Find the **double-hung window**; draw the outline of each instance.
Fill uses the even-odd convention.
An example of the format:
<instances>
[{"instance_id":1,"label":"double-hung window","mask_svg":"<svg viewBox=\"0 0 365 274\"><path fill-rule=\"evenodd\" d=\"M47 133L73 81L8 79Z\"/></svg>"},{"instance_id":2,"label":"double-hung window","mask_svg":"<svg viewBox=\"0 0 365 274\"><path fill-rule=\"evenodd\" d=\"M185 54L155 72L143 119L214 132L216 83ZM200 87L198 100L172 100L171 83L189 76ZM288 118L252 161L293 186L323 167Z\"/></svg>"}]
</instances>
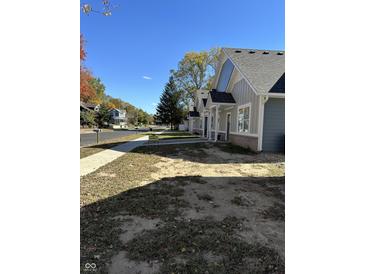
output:
<instances>
[{"instance_id":1,"label":"double-hung window","mask_svg":"<svg viewBox=\"0 0 365 274\"><path fill-rule=\"evenodd\" d=\"M249 133L250 123L250 104L248 104L238 108L238 132L241 133Z\"/></svg>"}]
</instances>

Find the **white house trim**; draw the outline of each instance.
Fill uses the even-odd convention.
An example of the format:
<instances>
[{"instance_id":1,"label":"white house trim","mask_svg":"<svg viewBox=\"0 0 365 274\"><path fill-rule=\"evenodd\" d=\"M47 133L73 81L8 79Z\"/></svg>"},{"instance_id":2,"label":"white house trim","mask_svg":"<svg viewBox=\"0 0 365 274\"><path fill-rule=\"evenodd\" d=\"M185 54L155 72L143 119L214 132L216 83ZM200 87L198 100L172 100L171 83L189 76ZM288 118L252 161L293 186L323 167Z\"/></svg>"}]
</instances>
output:
<instances>
[{"instance_id":1,"label":"white house trim","mask_svg":"<svg viewBox=\"0 0 365 274\"><path fill-rule=\"evenodd\" d=\"M258 134L248 133L243 133L233 132L234 131L230 132L230 134L235 135L243 136L254 137L258 138L259 137Z\"/></svg>"},{"instance_id":2,"label":"white house trim","mask_svg":"<svg viewBox=\"0 0 365 274\"><path fill-rule=\"evenodd\" d=\"M265 95L271 98L285 98L285 93L266 93L268 94L263 94L261 95Z\"/></svg>"},{"instance_id":3,"label":"white house trim","mask_svg":"<svg viewBox=\"0 0 365 274\"><path fill-rule=\"evenodd\" d=\"M265 104L267 101L268 100L268 96L259 96L259 100L258 119L258 151L262 151L263 134L264 116L264 112Z\"/></svg>"},{"instance_id":4,"label":"white house trim","mask_svg":"<svg viewBox=\"0 0 365 274\"><path fill-rule=\"evenodd\" d=\"M239 110L244 108L249 107L249 118L248 129L248 133L252 132L251 131L251 125L252 113L252 109L251 102L250 102L248 103L247 103L243 105L238 106L237 109L236 119L237 125L236 124L237 131L238 133L239 123Z\"/></svg>"}]
</instances>

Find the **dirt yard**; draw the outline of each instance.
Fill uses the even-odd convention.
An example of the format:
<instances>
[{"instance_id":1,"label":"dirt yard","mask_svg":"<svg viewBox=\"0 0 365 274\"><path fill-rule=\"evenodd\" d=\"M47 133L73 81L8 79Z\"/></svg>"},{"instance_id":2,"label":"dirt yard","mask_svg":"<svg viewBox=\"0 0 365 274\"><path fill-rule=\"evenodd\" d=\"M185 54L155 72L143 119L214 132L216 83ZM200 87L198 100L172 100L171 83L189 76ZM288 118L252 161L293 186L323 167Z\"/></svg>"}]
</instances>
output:
<instances>
[{"instance_id":1,"label":"dirt yard","mask_svg":"<svg viewBox=\"0 0 365 274\"><path fill-rule=\"evenodd\" d=\"M95 264L97 273L237 273L284 273L284 155L276 154L254 154L227 144L214 144L193 144L141 147L92 173L81 178L81 273L88 273L85 264Z\"/></svg>"}]
</instances>

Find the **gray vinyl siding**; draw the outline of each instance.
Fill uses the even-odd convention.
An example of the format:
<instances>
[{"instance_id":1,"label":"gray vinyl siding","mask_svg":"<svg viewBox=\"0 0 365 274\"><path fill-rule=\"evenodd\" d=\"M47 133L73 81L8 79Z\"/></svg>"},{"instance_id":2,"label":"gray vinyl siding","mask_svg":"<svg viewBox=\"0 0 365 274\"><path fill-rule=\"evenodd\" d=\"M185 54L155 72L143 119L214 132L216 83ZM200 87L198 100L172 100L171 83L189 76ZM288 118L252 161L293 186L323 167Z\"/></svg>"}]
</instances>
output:
<instances>
[{"instance_id":1,"label":"gray vinyl siding","mask_svg":"<svg viewBox=\"0 0 365 274\"><path fill-rule=\"evenodd\" d=\"M237 132L237 115L238 107L251 102L250 132L248 133L257 134L258 132L258 119L259 97L254 92L244 79L242 79L235 84L234 84L231 92L236 102L235 107L227 112L231 112L232 117L231 130L233 132Z\"/></svg>"},{"instance_id":2,"label":"gray vinyl siding","mask_svg":"<svg viewBox=\"0 0 365 274\"><path fill-rule=\"evenodd\" d=\"M284 139L285 129L285 99L271 98L265 103L264 112L263 137L262 146L263 151L276 151L274 152L284 151L285 147Z\"/></svg>"}]
</instances>

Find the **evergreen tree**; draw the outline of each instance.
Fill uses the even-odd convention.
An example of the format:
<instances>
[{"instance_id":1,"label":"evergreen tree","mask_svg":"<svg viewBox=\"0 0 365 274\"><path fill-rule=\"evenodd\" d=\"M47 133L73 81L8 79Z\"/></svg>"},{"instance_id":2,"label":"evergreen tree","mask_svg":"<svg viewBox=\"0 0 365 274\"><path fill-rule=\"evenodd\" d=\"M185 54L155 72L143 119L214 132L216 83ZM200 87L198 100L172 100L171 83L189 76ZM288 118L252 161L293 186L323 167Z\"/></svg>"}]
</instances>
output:
<instances>
[{"instance_id":1,"label":"evergreen tree","mask_svg":"<svg viewBox=\"0 0 365 274\"><path fill-rule=\"evenodd\" d=\"M182 94L177 88L175 84L174 80L172 76L170 76L169 81L165 86L164 91L160 98L160 101L156 109L156 113L155 117L163 123L170 124L172 130L175 127L182 121L183 117L183 113Z\"/></svg>"},{"instance_id":2,"label":"evergreen tree","mask_svg":"<svg viewBox=\"0 0 365 274\"><path fill-rule=\"evenodd\" d=\"M101 104L97 113L96 120L97 123L100 128L103 127L104 127L109 123L110 117L109 109L105 103Z\"/></svg>"}]
</instances>

